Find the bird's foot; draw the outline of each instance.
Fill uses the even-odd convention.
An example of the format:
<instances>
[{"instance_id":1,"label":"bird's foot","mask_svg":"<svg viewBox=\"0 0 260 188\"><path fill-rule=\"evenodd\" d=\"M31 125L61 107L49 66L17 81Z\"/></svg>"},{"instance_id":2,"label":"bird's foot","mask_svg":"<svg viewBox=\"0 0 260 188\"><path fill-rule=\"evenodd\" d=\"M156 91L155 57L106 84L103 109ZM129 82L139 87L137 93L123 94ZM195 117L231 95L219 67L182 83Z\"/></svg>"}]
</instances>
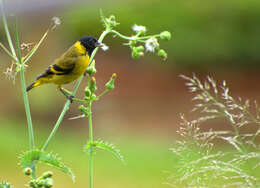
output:
<instances>
[{"instance_id":1,"label":"bird's foot","mask_svg":"<svg viewBox=\"0 0 260 188\"><path fill-rule=\"evenodd\" d=\"M74 100L72 100L76 97L72 95L71 92L63 88L59 87L59 89L64 96L72 103Z\"/></svg>"},{"instance_id":2,"label":"bird's foot","mask_svg":"<svg viewBox=\"0 0 260 188\"><path fill-rule=\"evenodd\" d=\"M67 99L71 102L69 103L73 103L75 96L71 95L67 96Z\"/></svg>"}]
</instances>

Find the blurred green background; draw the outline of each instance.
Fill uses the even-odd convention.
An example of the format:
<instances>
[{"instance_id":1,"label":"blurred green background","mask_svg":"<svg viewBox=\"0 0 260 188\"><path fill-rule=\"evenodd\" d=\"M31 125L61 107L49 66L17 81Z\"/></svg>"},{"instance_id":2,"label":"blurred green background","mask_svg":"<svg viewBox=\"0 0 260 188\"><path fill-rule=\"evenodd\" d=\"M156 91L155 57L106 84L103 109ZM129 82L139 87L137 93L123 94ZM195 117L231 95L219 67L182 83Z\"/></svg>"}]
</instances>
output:
<instances>
[{"instance_id":1,"label":"blurred green background","mask_svg":"<svg viewBox=\"0 0 260 188\"><path fill-rule=\"evenodd\" d=\"M5 2L11 30L13 26L13 14L17 15L19 23L21 41L27 43L38 41L49 26L53 16L58 16L63 23L55 31L50 33L37 53L32 59L26 72L26 81L30 82L56 58L78 39L85 35L99 36L103 29L98 10L102 8L105 15L114 14L120 25L116 28L120 32L131 36L132 32L131 27L135 24L145 25L149 33L158 33L165 30L171 31L173 37L172 41L161 41L161 47L167 51L169 59L165 62L153 54L146 54L144 58L132 60L129 48L121 45L124 41L112 36L107 37L104 41L110 48L108 52L99 51L96 58L98 72L96 77L100 93L106 82L115 71L118 75L115 89L94 105L94 134L96 139L102 139L116 144L121 150L126 159L127 165L123 165L109 153L98 151L95 160L95 186L110 188L147 188L170 187L162 183L167 182L167 177L173 168L174 158L169 150L176 138L176 130L179 126L179 113L189 113L192 107L190 101L191 97L178 75L195 73L201 78L209 74L219 81L226 80L235 96L239 96L259 100L260 87L258 83L259 78L260 42L260 0L220 0L216 1L196 0L143 0L109 1L29 0L13 0ZM23 187L27 180L18 164L18 155L27 150L28 146L27 130L25 115L18 76L15 83L5 78L4 72L11 63L5 54L1 50L0 57L0 91L1 102L0 109L0 180L8 180L16 187ZM87 187L88 181L88 157L82 149L88 138L88 128L87 119L67 120L78 114L77 103L73 103L49 149L62 157L65 163L72 168L76 176L76 181L74 185L69 177L55 170L55 187ZM30 103L37 142L39 147L43 144L64 105L65 99L56 89L54 85L45 85L29 92ZM0 41L7 46L2 22L0 22ZM83 96L85 80L78 92L78 96ZM41 164L39 171L41 172L49 168ZM74 84L70 84L66 88L71 89Z\"/></svg>"}]
</instances>

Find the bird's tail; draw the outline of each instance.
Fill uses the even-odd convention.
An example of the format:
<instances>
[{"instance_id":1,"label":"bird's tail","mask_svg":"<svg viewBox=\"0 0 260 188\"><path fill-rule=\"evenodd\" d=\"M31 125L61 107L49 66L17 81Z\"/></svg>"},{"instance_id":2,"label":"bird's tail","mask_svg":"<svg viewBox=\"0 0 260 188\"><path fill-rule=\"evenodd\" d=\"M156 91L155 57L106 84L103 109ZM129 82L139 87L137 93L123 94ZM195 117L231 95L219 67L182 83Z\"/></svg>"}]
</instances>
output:
<instances>
[{"instance_id":1,"label":"bird's tail","mask_svg":"<svg viewBox=\"0 0 260 188\"><path fill-rule=\"evenodd\" d=\"M38 80L37 80L33 82L28 86L27 86L26 90L27 92L32 89L40 85L42 83Z\"/></svg>"}]
</instances>

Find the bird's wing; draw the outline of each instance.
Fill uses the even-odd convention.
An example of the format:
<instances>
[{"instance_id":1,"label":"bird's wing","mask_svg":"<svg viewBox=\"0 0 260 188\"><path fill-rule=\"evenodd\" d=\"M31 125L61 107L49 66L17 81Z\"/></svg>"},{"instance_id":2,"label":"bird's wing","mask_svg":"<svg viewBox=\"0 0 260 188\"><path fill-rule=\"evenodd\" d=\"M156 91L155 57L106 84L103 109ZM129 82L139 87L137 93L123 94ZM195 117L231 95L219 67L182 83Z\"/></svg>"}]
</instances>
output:
<instances>
[{"instance_id":1,"label":"bird's wing","mask_svg":"<svg viewBox=\"0 0 260 188\"><path fill-rule=\"evenodd\" d=\"M55 60L55 64L50 66L51 71L55 74L66 74L72 71L79 58L82 56L85 56L85 54L80 54L78 48L73 45L59 58Z\"/></svg>"},{"instance_id":2,"label":"bird's wing","mask_svg":"<svg viewBox=\"0 0 260 188\"><path fill-rule=\"evenodd\" d=\"M55 64L54 64L50 66L49 67L50 71L55 74L60 75L62 75L70 73L73 69L78 59L78 57L67 57L65 58L61 58L56 60Z\"/></svg>"},{"instance_id":3,"label":"bird's wing","mask_svg":"<svg viewBox=\"0 0 260 188\"><path fill-rule=\"evenodd\" d=\"M64 75L68 74L72 71L74 67L76 62L77 62L77 57L67 57L65 58L61 58L56 60L55 64L50 65L45 71L45 72L39 75L38 75L36 79L38 80L39 78L46 77L50 75Z\"/></svg>"},{"instance_id":4,"label":"bird's wing","mask_svg":"<svg viewBox=\"0 0 260 188\"><path fill-rule=\"evenodd\" d=\"M69 69L73 68L77 61L79 56L72 56L64 55L59 58L55 60L55 64L59 67L63 69Z\"/></svg>"},{"instance_id":5,"label":"bird's wing","mask_svg":"<svg viewBox=\"0 0 260 188\"><path fill-rule=\"evenodd\" d=\"M75 64L69 68L63 68L60 66L56 64L52 64L54 65L50 65L46 71L51 74L62 75L69 74L73 69Z\"/></svg>"}]
</instances>

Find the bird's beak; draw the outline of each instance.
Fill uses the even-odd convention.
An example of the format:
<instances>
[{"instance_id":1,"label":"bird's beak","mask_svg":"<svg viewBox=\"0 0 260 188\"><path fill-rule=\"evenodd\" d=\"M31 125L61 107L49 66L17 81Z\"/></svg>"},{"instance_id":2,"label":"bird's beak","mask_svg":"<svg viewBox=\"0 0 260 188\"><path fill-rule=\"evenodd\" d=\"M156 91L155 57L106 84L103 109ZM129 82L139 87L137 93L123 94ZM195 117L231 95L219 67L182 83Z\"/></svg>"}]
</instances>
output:
<instances>
[{"instance_id":1,"label":"bird's beak","mask_svg":"<svg viewBox=\"0 0 260 188\"><path fill-rule=\"evenodd\" d=\"M104 46L104 44L98 41L95 43L95 47L100 47Z\"/></svg>"}]
</instances>

